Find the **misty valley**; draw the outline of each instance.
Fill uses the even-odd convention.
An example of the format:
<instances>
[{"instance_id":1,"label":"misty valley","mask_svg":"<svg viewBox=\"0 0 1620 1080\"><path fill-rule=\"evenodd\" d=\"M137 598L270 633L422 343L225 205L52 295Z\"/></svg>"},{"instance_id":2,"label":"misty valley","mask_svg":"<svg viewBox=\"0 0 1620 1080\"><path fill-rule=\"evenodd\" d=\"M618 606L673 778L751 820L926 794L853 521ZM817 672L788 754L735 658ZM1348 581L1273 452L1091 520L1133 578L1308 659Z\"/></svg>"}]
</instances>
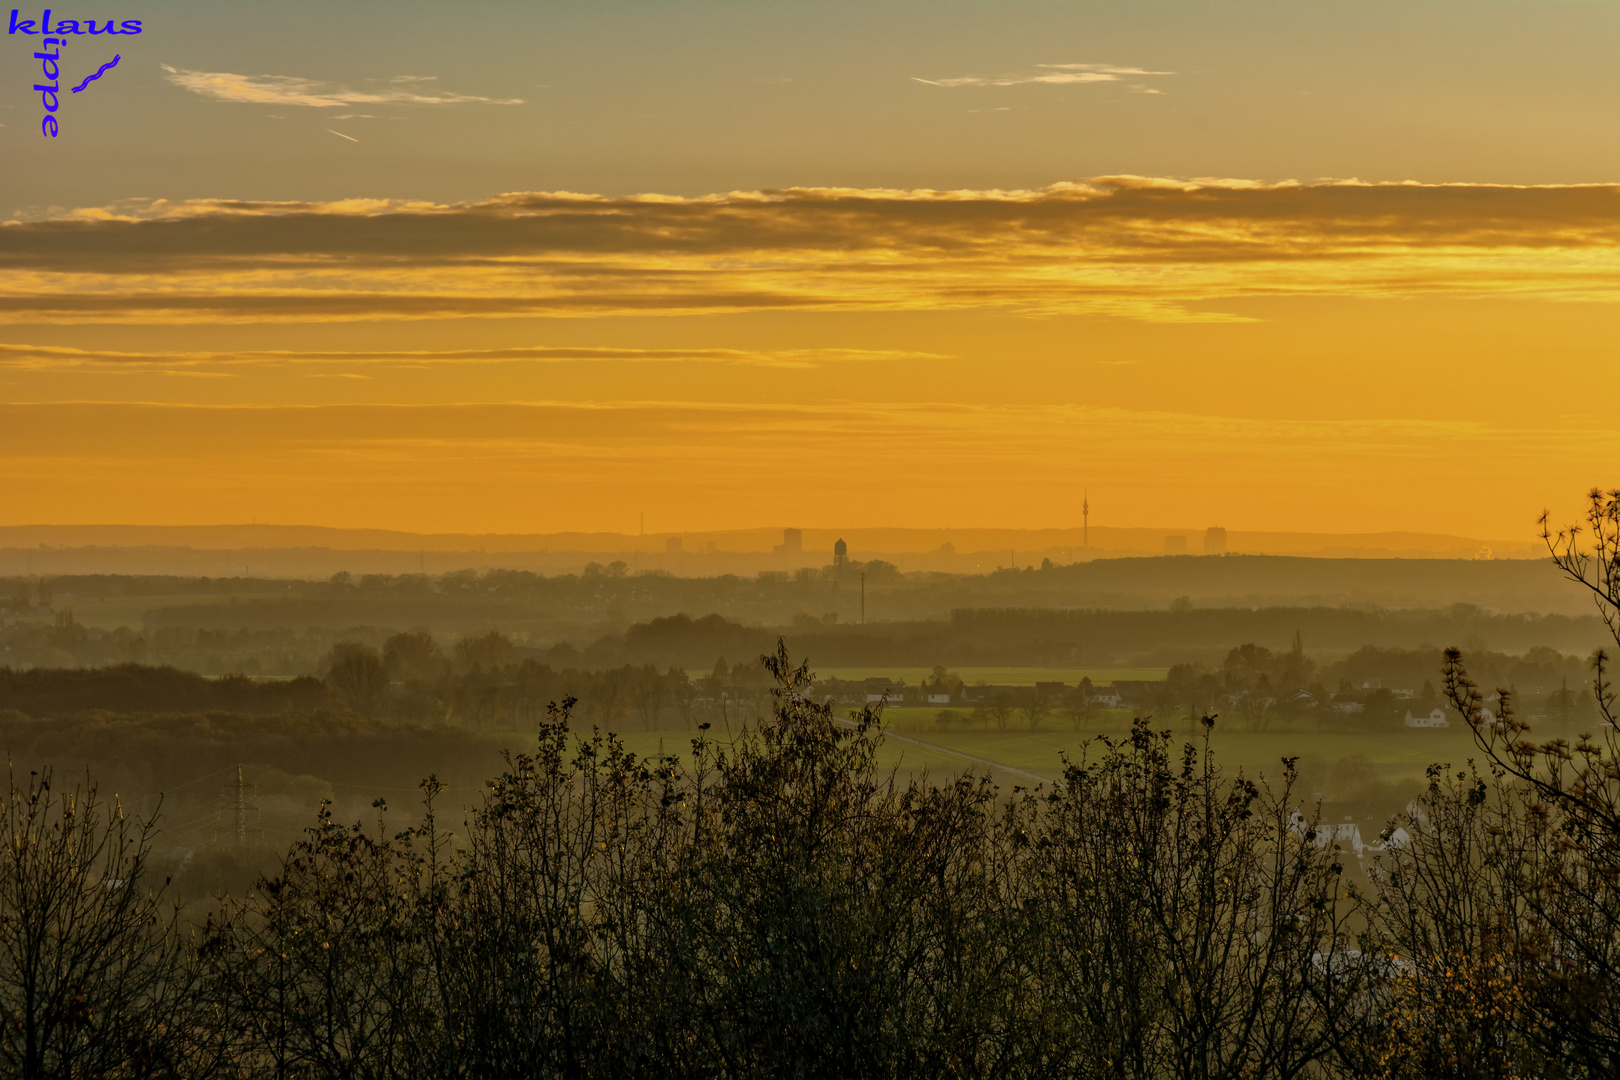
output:
<instances>
[{"instance_id":1,"label":"misty valley","mask_svg":"<svg viewBox=\"0 0 1620 1080\"><path fill-rule=\"evenodd\" d=\"M1089 1076L1105 1060L1123 1076L1424 1075L1464 1058L1535 1070L1555 1060L1597 1076L1607 1047L1614 1002L1603 989L1572 1027L1566 939L1606 911L1609 868L1560 838L1605 828L1594 733L1612 730L1609 694L1591 659L1608 628L1556 589L1586 569L1555 549L1550 562L1470 564L1475 597L1522 592L1526 567L1547 578L1546 611L1493 610L1434 585L1424 607L1285 594L1303 559L1129 559L962 576L869 562L691 579L597 563L559 577L507 570L293 579L68 574L0 579L0 729L11 763L8 861L0 896L18 933L42 934L37 984L15 1001L9 1047L59 1070L135 1060L184 1076L659 1075ZM1360 588L1377 589L1381 564L1359 559ZM61 1013L62 994L86 1002L89 1021ZM86 933L117 946L75 953ZM1391 590L1414 568L1387 563Z\"/></svg>"}]
</instances>

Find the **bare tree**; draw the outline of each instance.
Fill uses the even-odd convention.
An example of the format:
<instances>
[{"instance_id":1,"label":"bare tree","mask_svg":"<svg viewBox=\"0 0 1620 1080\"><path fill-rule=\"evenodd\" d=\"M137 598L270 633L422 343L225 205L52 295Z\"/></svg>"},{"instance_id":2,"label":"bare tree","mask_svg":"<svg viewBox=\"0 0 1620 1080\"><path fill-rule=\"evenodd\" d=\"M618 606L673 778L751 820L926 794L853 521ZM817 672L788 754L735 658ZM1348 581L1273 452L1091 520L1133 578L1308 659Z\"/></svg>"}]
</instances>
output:
<instances>
[{"instance_id":1,"label":"bare tree","mask_svg":"<svg viewBox=\"0 0 1620 1080\"><path fill-rule=\"evenodd\" d=\"M31 773L25 783L10 775L0 836L0 1052L8 1075L24 1078L152 1076L196 1067L188 1037L194 1017L189 1013L183 943L173 909L166 910L150 876L151 840L157 817L128 817L120 804L103 805L92 784L55 795L50 772Z\"/></svg>"},{"instance_id":2,"label":"bare tree","mask_svg":"<svg viewBox=\"0 0 1620 1080\"><path fill-rule=\"evenodd\" d=\"M389 679L384 660L376 650L366 645L350 642L341 642L333 646L328 656L326 681L354 711L363 716L374 716L387 694Z\"/></svg>"},{"instance_id":3,"label":"bare tree","mask_svg":"<svg viewBox=\"0 0 1620 1080\"><path fill-rule=\"evenodd\" d=\"M1052 710L1050 705L1037 695L1031 695L1018 710L1023 716L1031 732L1037 731L1042 723L1050 716Z\"/></svg>"},{"instance_id":4,"label":"bare tree","mask_svg":"<svg viewBox=\"0 0 1620 1080\"><path fill-rule=\"evenodd\" d=\"M998 730L1006 730L1013 715L1016 707L1010 697L1003 692L995 692L984 706L984 710L986 714L995 724Z\"/></svg>"},{"instance_id":5,"label":"bare tree","mask_svg":"<svg viewBox=\"0 0 1620 1080\"><path fill-rule=\"evenodd\" d=\"M1046 1052L1093 1063L1097 1075L1119 1077L1297 1077L1325 1056L1335 1016L1355 995L1333 961L1349 941L1339 899L1344 868L1336 849L1315 844L1314 823L1295 809L1293 761L1285 759L1276 789L1222 771L1210 756L1208 741L1175 748L1169 732L1154 732L1140 719L1125 740L1100 739L1100 758L1069 764L1051 795L1029 796L1030 855L1020 874L1036 892L1027 903L1036 937L1025 944L1050 1022Z\"/></svg>"},{"instance_id":6,"label":"bare tree","mask_svg":"<svg viewBox=\"0 0 1620 1080\"><path fill-rule=\"evenodd\" d=\"M671 688L671 697L684 729L692 729L695 704L696 690L683 669L671 667L667 673Z\"/></svg>"},{"instance_id":7,"label":"bare tree","mask_svg":"<svg viewBox=\"0 0 1620 1080\"><path fill-rule=\"evenodd\" d=\"M656 667L649 664L637 670L631 679L629 692L646 730L657 730L659 714L667 699L669 687L667 678L659 674Z\"/></svg>"},{"instance_id":8,"label":"bare tree","mask_svg":"<svg viewBox=\"0 0 1620 1080\"><path fill-rule=\"evenodd\" d=\"M1376 967L1377 987L1339 1047L1352 1074L1374 1077L1462 1076L1500 1078L1562 1075L1574 1049L1560 1044L1552 1018L1536 1015L1537 962L1549 943L1523 898L1538 879L1534 816L1527 815L1522 788L1490 782L1472 767L1454 772L1436 764L1428 770L1428 789L1392 822L1368 872L1373 894L1356 898L1366 925L1362 954Z\"/></svg>"},{"instance_id":9,"label":"bare tree","mask_svg":"<svg viewBox=\"0 0 1620 1080\"><path fill-rule=\"evenodd\" d=\"M1446 649L1443 669L1445 694L1468 725L1500 781L1516 788L1525 806L1519 820L1529 838L1516 898L1545 944L1522 972L1522 986L1537 990L1527 1007L1557 1039L1540 1041L1548 1054L1568 1053L1569 1063L1588 1075L1612 1075L1620 1065L1620 745L1607 651L1600 649L1593 655L1593 694L1600 717L1601 734L1582 733L1573 744L1562 738L1536 742L1529 722L1517 714L1511 689L1498 688L1494 713L1481 689L1469 678L1460 649ZM1547 512L1540 519L1542 537L1555 563L1568 578L1587 589L1612 639L1620 646L1620 490L1590 490L1585 525L1552 531Z\"/></svg>"},{"instance_id":10,"label":"bare tree","mask_svg":"<svg viewBox=\"0 0 1620 1080\"><path fill-rule=\"evenodd\" d=\"M351 828L333 821L329 805L323 802L316 823L290 851L278 871L246 896L228 904L216 933L222 944L212 955L213 982L234 1021L233 1065L248 1075L406 1077L420 1064L419 1046L434 1044L424 942L412 905L414 868L386 835L369 836L358 824Z\"/></svg>"}]
</instances>

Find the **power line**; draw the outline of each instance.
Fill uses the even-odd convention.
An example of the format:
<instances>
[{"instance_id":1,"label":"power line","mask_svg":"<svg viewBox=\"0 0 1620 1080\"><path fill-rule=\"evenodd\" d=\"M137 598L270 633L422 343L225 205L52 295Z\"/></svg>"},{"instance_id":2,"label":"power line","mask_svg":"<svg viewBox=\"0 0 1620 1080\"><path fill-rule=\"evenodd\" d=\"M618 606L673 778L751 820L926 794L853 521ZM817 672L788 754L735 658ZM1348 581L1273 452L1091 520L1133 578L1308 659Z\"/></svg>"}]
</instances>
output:
<instances>
[{"instance_id":1,"label":"power line","mask_svg":"<svg viewBox=\"0 0 1620 1080\"><path fill-rule=\"evenodd\" d=\"M232 769L228 767L204 774L191 780L167 787L164 791L152 794L130 802L124 805L132 808L153 800L163 798L172 793L195 785L212 778L228 774Z\"/></svg>"},{"instance_id":2,"label":"power line","mask_svg":"<svg viewBox=\"0 0 1620 1080\"><path fill-rule=\"evenodd\" d=\"M241 847L246 845L246 814L250 809L257 813L258 808L248 806L245 801L246 786L243 777L243 769L241 765L235 767L235 776L233 813L234 835L236 846Z\"/></svg>"}]
</instances>

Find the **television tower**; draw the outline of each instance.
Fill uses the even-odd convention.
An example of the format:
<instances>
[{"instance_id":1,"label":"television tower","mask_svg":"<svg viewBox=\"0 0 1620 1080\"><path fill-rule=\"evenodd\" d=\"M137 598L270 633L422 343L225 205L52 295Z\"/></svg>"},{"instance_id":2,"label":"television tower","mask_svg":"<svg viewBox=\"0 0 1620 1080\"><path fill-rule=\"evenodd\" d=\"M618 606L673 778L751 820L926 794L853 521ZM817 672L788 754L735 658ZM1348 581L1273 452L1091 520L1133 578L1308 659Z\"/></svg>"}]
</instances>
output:
<instances>
[{"instance_id":1,"label":"television tower","mask_svg":"<svg viewBox=\"0 0 1620 1080\"><path fill-rule=\"evenodd\" d=\"M1083 548L1089 549L1089 504L1088 489L1084 489L1083 498Z\"/></svg>"}]
</instances>

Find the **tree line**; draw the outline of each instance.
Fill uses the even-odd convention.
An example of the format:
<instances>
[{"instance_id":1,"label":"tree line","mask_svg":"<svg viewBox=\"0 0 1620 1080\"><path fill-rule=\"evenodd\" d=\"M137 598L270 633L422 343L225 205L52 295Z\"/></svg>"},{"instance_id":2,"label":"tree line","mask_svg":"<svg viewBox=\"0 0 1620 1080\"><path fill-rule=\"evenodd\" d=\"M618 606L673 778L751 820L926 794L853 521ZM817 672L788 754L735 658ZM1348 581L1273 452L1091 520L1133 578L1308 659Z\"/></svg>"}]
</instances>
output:
<instances>
[{"instance_id":1,"label":"tree line","mask_svg":"<svg viewBox=\"0 0 1620 1080\"><path fill-rule=\"evenodd\" d=\"M328 648L315 676L270 681L239 676L208 678L178 669L127 663L98 668L36 668L17 670L0 667L0 707L35 716L59 716L90 711L117 713L187 713L216 711L293 717L324 713L425 724L447 723L476 730L519 730L534 726L548 702L574 696L580 721L618 729L689 730L702 720L720 721L723 707L748 711L763 705L765 684L757 665L719 661L699 673L647 664L592 669L544 663L497 631L466 637L445 650L429 633L391 634L378 648L361 641L341 641ZM1407 709L1426 713L1441 702L1436 681L1440 649L1386 649L1368 646L1330 665L1318 665L1299 646L1280 652L1249 643L1231 649L1218 667L1188 662L1172 666L1163 682L1132 686L1128 705L1145 713L1194 720L1203 713L1220 712L1230 728L1264 729L1281 720L1324 716L1336 728L1370 730L1398 728ZM1540 647L1520 656L1484 651L1470 652L1474 669L1489 685L1511 686L1535 709L1564 724L1596 717L1595 703L1584 681L1586 662ZM1088 681L1056 696L1015 689L976 695L974 703L940 709L940 727L1039 728L1050 721L1084 730L1104 714ZM962 680L936 664L935 688L961 696ZM1352 715L1333 711L1336 695L1354 691L1361 709ZM703 623L683 616L655 623Z\"/></svg>"}]
</instances>

